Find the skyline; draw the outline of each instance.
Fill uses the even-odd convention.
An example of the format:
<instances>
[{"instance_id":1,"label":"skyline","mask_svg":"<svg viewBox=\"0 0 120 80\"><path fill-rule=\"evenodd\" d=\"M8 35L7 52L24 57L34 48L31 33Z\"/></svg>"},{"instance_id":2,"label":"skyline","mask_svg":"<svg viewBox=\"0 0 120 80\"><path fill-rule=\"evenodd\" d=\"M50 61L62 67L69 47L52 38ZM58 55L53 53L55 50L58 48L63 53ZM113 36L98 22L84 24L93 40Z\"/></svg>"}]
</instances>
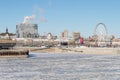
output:
<instances>
[{"instance_id":1,"label":"skyline","mask_svg":"<svg viewBox=\"0 0 120 80\"><path fill-rule=\"evenodd\" d=\"M120 26L119 20L120 22L120 12L119 10L120 6L120 1L116 0L112 1L114 0L109 1L107 0L89 0L91 1L83 0L42 0L1 0L0 5L1 14L0 17L0 33L3 32L5 32L5 29L8 28L9 30L9 32L11 32L15 33L16 31L16 25L20 23L26 22L25 18L30 20L27 22L33 23L37 23L39 27L39 34L43 34L49 32L59 35L60 33L67 29L69 31L69 35L71 35L71 32L76 31L76 32L80 32L83 37L89 36L93 35L94 28L95 28L97 24L102 22L103 23L105 24L108 30L108 34L112 35L116 35L116 37L120 37L120 31L119 33Z\"/></svg>"}]
</instances>

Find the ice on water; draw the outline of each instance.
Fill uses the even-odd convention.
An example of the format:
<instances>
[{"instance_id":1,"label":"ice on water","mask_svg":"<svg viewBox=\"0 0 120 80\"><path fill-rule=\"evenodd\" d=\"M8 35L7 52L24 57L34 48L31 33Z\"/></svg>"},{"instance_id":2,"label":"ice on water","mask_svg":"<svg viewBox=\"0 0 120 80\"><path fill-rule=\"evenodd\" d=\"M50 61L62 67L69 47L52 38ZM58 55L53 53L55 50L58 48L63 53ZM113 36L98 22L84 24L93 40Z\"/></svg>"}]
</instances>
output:
<instances>
[{"instance_id":1,"label":"ice on water","mask_svg":"<svg viewBox=\"0 0 120 80\"><path fill-rule=\"evenodd\" d=\"M101 55L77 54L61 54L37 53L30 53L30 57L28 58L1 58L0 61L0 80L120 80L120 56L119 54L115 55Z\"/></svg>"}]
</instances>

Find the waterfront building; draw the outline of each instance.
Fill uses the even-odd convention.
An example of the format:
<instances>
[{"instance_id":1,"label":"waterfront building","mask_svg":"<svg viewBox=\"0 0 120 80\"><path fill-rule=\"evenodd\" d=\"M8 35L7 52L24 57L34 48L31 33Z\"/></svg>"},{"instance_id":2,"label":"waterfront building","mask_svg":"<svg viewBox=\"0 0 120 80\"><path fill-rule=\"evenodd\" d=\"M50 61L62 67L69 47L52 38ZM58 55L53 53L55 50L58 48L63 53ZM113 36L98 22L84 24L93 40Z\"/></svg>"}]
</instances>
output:
<instances>
[{"instance_id":1,"label":"waterfront building","mask_svg":"<svg viewBox=\"0 0 120 80\"><path fill-rule=\"evenodd\" d=\"M51 40L52 38L53 40L53 35L50 33L47 34L47 39Z\"/></svg>"},{"instance_id":2,"label":"waterfront building","mask_svg":"<svg viewBox=\"0 0 120 80\"><path fill-rule=\"evenodd\" d=\"M68 31L67 30L63 30L65 31L61 33L61 38L68 39Z\"/></svg>"},{"instance_id":3,"label":"waterfront building","mask_svg":"<svg viewBox=\"0 0 120 80\"><path fill-rule=\"evenodd\" d=\"M16 45L16 39L15 41L16 35L17 34L9 33L7 28L6 27L6 32L0 34L0 50L3 49L9 49Z\"/></svg>"},{"instance_id":4,"label":"waterfront building","mask_svg":"<svg viewBox=\"0 0 120 80\"><path fill-rule=\"evenodd\" d=\"M16 38L16 34L12 33L10 33L8 32L8 28L6 28L6 32L2 33L0 33L0 38L5 39L11 39Z\"/></svg>"},{"instance_id":5,"label":"waterfront building","mask_svg":"<svg viewBox=\"0 0 120 80\"><path fill-rule=\"evenodd\" d=\"M38 38L39 37L38 32L38 25L36 24L28 24L23 23L16 25L16 34L17 38Z\"/></svg>"},{"instance_id":6,"label":"waterfront building","mask_svg":"<svg viewBox=\"0 0 120 80\"><path fill-rule=\"evenodd\" d=\"M72 32L72 37L75 41L76 40L80 39L80 32Z\"/></svg>"}]
</instances>

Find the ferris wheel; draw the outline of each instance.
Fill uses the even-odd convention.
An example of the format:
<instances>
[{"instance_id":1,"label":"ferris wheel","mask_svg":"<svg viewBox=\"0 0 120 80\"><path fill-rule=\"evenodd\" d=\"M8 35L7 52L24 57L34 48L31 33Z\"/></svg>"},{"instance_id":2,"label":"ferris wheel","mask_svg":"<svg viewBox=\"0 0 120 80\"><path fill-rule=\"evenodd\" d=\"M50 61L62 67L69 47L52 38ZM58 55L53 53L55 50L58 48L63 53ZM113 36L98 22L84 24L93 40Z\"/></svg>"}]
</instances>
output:
<instances>
[{"instance_id":1,"label":"ferris wheel","mask_svg":"<svg viewBox=\"0 0 120 80\"><path fill-rule=\"evenodd\" d=\"M105 45L106 40L108 33L106 26L104 23L101 23L97 24L94 30L94 34L96 37L95 43L96 41L99 47L100 46L104 44Z\"/></svg>"}]
</instances>

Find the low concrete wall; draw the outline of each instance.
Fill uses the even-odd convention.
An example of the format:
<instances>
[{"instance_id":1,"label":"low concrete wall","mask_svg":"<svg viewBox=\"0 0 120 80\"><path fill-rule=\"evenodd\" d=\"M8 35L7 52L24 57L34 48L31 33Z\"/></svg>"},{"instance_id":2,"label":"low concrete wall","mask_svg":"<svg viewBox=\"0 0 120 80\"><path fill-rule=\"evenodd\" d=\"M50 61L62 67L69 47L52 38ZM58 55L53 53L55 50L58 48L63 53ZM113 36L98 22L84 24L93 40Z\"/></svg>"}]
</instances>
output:
<instances>
[{"instance_id":1,"label":"low concrete wall","mask_svg":"<svg viewBox=\"0 0 120 80\"><path fill-rule=\"evenodd\" d=\"M72 51L80 52L81 50L81 53L88 54L120 54L120 49L118 48L71 48Z\"/></svg>"},{"instance_id":2,"label":"low concrete wall","mask_svg":"<svg viewBox=\"0 0 120 80\"><path fill-rule=\"evenodd\" d=\"M120 54L120 49L118 48L87 48L89 47L83 48L59 48L55 47L51 48L47 48L35 47L18 47L13 49L16 49L21 50L19 49L25 50L29 50L31 52L35 52L42 53L40 52L45 53L75 53L88 54Z\"/></svg>"},{"instance_id":3,"label":"low concrete wall","mask_svg":"<svg viewBox=\"0 0 120 80\"><path fill-rule=\"evenodd\" d=\"M17 50L29 50L30 52L35 51L47 49L50 49L46 47L41 48L43 47L15 47L12 49Z\"/></svg>"}]
</instances>

